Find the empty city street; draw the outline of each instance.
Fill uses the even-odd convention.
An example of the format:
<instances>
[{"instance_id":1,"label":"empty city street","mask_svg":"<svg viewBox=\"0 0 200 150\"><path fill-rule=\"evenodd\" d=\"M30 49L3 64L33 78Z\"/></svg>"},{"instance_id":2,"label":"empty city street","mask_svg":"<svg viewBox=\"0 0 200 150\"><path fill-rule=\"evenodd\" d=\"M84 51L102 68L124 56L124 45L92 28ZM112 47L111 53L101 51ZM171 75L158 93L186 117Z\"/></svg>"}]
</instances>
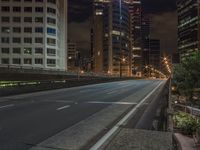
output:
<instances>
[{"instance_id":1,"label":"empty city street","mask_svg":"<svg viewBox=\"0 0 200 150\"><path fill-rule=\"evenodd\" d=\"M138 113L134 107L138 108L151 102L146 100L154 93L159 91L166 81L164 80L128 80L126 81L122 81L83 86L71 88L40 92L0 98L0 150L25 150L29 149L36 150L43 149L41 150L54 149L87 149L92 146L111 129L115 126L118 121L119 121L131 111Z\"/></svg>"}]
</instances>

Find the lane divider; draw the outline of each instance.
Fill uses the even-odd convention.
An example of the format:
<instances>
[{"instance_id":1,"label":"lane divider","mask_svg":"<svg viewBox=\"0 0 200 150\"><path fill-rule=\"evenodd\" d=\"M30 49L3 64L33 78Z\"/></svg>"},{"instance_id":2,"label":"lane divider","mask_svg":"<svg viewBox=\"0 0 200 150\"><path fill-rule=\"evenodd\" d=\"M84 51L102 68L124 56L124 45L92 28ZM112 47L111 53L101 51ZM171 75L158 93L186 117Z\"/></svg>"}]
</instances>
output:
<instances>
[{"instance_id":1,"label":"lane divider","mask_svg":"<svg viewBox=\"0 0 200 150\"><path fill-rule=\"evenodd\" d=\"M0 109L12 107L15 105L13 104L8 104L10 105L0 106Z\"/></svg>"},{"instance_id":2,"label":"lane divider","mask_svg":"<svg viewBox=\"0 0 200 150\"><path fill-rule=\"evenodd\" d=\"M64 106L56 109L59 111L70 107L70 105L68 105Z\"/></svg>"}]
</instances>

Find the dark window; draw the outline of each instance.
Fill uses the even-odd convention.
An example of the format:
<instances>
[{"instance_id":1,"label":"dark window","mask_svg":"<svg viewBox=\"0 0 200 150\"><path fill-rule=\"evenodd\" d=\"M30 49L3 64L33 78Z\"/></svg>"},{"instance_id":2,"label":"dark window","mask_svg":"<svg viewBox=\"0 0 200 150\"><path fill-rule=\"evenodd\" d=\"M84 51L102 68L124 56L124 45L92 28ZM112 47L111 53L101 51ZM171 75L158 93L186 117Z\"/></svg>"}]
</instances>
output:
<instances>
[{"instance_id":1,"label":"dark window","mask_svg":"<svg viewBox=\"0 0 200 150\"><path fill-rule=\"evenodd\" d=\"M32 38L24 38L24 43L28 43L31 44L32 42Z\"/></svg>"},{"instance_id":2,"label":"dark window","mask_svg":"<svg viewBox=\"0 0 200 150\"><path fill-rule=\"evenodd\" d=\"M56 23L56 19L48 17L47 19L47 23L55 25Z\"/></svg>"},{"instance_id":3,"label":"dark window","mask_svg":"<svg viewBox=\"0 0 200 150\"><path fill-rule=\"evenodd\" d=\"M56 0L47 0L47 2L51 3L56 4Z\"/></svg>"},{"instance_id":4,"label":"dark window","mask_svg":"<svg viewBox=\"0 0 200 150\"><path fill-rule=\"evenodd\" d=\"M21 22L21 18L19 17L13 17L13 22Z\"/></svg>"},{"instance_id":5,"label":"dark window","mask_svg":"<svg viewBox=\"0 0 200 150\"><path fill-rule=\"evenodd\" d=\"M2 33L10 33L10 28L8 27L2 27L1 30Z\"/></svg>"},{"instance_id":6,"label":"dark window","mask_svg":"<svg viewBox=\"0 0 200 150\"><path fill-rule=\"evenodd\" d=\"M32 28L30 27L25 27L24 29L24 33L32 33Z\"/></svg>"},{"instance_id":7,"label":"dark window","mask_svg":"<svg viewBox=\"0 0 200 150\"><path fill-rule=\"evenodd\" d=\"M56 14L56 10L52 8L48 7L47 10L47 12L52 14Z\"/></svg>"},{"instance_id":8,"label":"dark window","mask_svg":"<svg viewBox=\"0 0 200 150\"><path fill-rule=\"evenodd\" d=\"M1 48L1 53L4 54L9 54L9 48Z\"/></svg>"},{"instance_id":9,"label":"dark window","mask_svg":"<svg viewBox=\"0 0 200 150\"><path fill-rule=\"evenodd\" d=\"M43 12L43 7L36 7L35 10L35 12Z\"/></svg>"},{"instance_id":10,"label":"dark window","mask_svg":"<svg viewBox=\"0 0 200 150\"><path fill-rule=\"evenodd\" d=\"M24 17L24 22L28 22L31 23L32 21L32 17Z\"/></svg>"},{"instance_id":11,"label":"dark window","mask_svg":"<svg viewBox=\"0 0 200 150\"><path fill-rule=\"evenodd\" d=\"M1 22L10 22L10 18L8 17L1 17Z\"/></svg>"},{"instance_id":12,"label":"dark window","mask_svg":"<svg viewBox=\"0 0 200 150\"><path fill-rule=\"evenodd\" d=\"M48 38L47 39L47 44L50 45L56 45L56 39Z\"/></svg>"},{"instance_id":13,"label":"dark window","mask_svg":"<svg viewBox=\"0 0 200 150\"><path fill-rule=\"evenodd\" d=\"M43 59L35 59L35 64L43 64Z\"/></svg>"},{"instance_id":14,"label":"dark window","mask_svg":"<svg viewBox=\"0 0 200 150\"><path fill-rule=\"evenodd\" d=\"M36 17L35 20L35 22L39 23L43 23L43 17Z\"/></svg>"},{"instance_id":15,"label":"dark window","mask_svg":"<svg viewBox=\"0 0 200 150\"><path fill-rule=\"evenodd\" d=\"M25 58L24 60L24 64L28 64L31 65L32 63L32 59L30 58Z\"/></svg>"},{"instance_id":16,"label":"dark window","mask_svg":"<svg viewBox=\"0 0 200 150\"><path fill-rule=\"evenodd\" d=\"M2 37L1 39L1 43L10 43L9 37Z\"/></svg>"},{"instance_id":17,"label":"dark window","mask_svg":"<svg viewBox=\"0 0 200 150\"><path fill-rule=\"evenodd\" d=\"M35 2L43 2L43 0L35 0Z\"/></svg>"},{"instance_id":18,"label":"dark window","mask_svg":"<svg viewBox=\"0 0 200 150\"><path fill-rule=\"evenodd\" d=\"M47 48L47 54L51 56L55 56L56 54L56 49Z\"/></svg>"},{"instance_id":19,"label":"dark window","mask_svg":"<svg viewBox=\"0 0 200 150\"><path fill-rule=\"evenodd\" d=\"M13 33L21 33L21 28L19 27L13 27Z\"/></svg>"},{"instance_id":20,"label":"dark window","mask_svg":"<svg viewBox=\"0 0 200 150\"><path fill-rule=\"evenodd\" d=\"M8 6L2 6L1 9L2 12L9 12L10 11L10 7Z\"/></svg>"},{"instance_id":21,"label":"dark window","mask_svg":"<svg viewBox=\"0 0 200 150\"><path fill-rule=\"evenodd\" d=\"M32 12L32 7L24 7L24 12Z\"/></svg>"},{"instance_id":22,"label":"dark window","mask_svg":"<svg viewBox=\"0 0 200 150\"><path fill-rule=\"evenodd\" d=\"M36 27L35 30L36 33L43 33L43 27Z\"/></svg>"},{"instance_id":23,"label":"dark window","mask_svg":"<svg viewBox=\"0 0 200 150\"><path fill-rule=\"evenodd\" d=\"M9 58L2 58L1 60L1 64L9 64Z\"/></svg>"},{"instance_id":24,"label":"dark window","mask_svg":"<svg viewBox=\"0 0 200 150\"><path fill-rule=\"evenodd\" d=\"M35 43L41 43L42 45L43 41L43 38L35 38Z\"/></svg>"},{"instance_id":25,"label":"dark window","mask_svg":"<svg viewBox=\"0 0 200 150\"><path fill-rule=\"evenodd\" d=\"M43 48L35 48L35 54L43 54Z\"/></svg>"},{"instance_id":26,"label":"dark window","mask_svg":"<svg viewBox=\"0 0 200 150\"><path fill-rule=\"evenodd\" d=\"M21 52L21 48L13 48L13 54L20 54Z\"/></svg>"},{"instance_id":27,"label":"dark window","mask_svg":"<svg viewBox=\"0 0 200 150\"><path fill-rule=\"evenodd\" d=\"M16 37L12 39L13 41L13 43L21 43L21 38L16 38Z\"/></svg>"},{"instance_id":28,"label":"dark window","mask_svg":"<svg viewBox=\"0 0 200 150\"><path fill-rule=\"evenodd\" d=\"M21 64L21 59L19 58L14 58L13 60L13 64Z\"/></svg>"},{"instance_id":29,"label":"dark window","mask_svg":"<svg viewBox=\"0 0 200 150\"><path fill-rule=\"evenodd\" d=\"M13 7L13 12L21 12L21 7Z\"/></svg>"}]
</instances>

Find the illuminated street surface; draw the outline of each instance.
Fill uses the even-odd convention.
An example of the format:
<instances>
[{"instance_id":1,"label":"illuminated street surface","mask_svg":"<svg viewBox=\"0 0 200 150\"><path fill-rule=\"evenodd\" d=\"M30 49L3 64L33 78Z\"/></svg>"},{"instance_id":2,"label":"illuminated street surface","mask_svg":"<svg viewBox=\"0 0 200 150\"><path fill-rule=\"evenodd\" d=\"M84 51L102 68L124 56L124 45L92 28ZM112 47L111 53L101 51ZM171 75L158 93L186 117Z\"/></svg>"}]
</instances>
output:
<instances>
[{"instance_id":1,"label":"illuminated street surface","mask_svg":"<svg viewBox=\"0 0 200 150\"><path fill-rule=\"evenodd\" d=\"M48 148L57 149L78 149L86 147L92 147L108 130L113 128L118 121L129 113L131 110L134 111L135 106L139 107L143 105L148 97L166 82L163 80L126 80L128 81L123 81L76 87L67 89L63 89L26 94L16 96L4 97L0 98L0 150L24 150L31 149L36 150Z\"/></svg>"}]
</instances>

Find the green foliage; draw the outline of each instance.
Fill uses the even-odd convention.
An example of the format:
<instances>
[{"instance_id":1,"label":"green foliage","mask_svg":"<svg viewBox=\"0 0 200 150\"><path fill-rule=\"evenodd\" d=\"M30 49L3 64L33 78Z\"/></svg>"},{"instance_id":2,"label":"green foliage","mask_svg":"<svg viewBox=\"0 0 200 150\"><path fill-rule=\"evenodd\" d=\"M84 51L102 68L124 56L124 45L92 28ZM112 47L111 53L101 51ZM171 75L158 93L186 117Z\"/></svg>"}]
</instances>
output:
<instances>
[{"instance_id":1,"label":"green foliage","mask_svg":"<svg viewBox=\"0 0 200 150\"><path fill-rule=\"evenodd\" d=\"M177 112L174 116L173 118L177 128L181 129L185 134L190 135L191 135L196 132L196 131L200 129L200 126L199 119L194 118L189 114L182 112Z\"/></svg>"},{"instance_id":2,"label":"green foliage","mask_svg":"<svg viewBox=\"0 0 200 150\"><path fill-rule=\"evenodd\" d=\"M200 87L200 52L198 52L191 56L186 58L186 59L179 64L180 65L175 66L174 71L173 82L176 84L178 92L182 95L186 96L189 99L191 99L193 95L194 89Z\"/></svg>"}]
</instances>

